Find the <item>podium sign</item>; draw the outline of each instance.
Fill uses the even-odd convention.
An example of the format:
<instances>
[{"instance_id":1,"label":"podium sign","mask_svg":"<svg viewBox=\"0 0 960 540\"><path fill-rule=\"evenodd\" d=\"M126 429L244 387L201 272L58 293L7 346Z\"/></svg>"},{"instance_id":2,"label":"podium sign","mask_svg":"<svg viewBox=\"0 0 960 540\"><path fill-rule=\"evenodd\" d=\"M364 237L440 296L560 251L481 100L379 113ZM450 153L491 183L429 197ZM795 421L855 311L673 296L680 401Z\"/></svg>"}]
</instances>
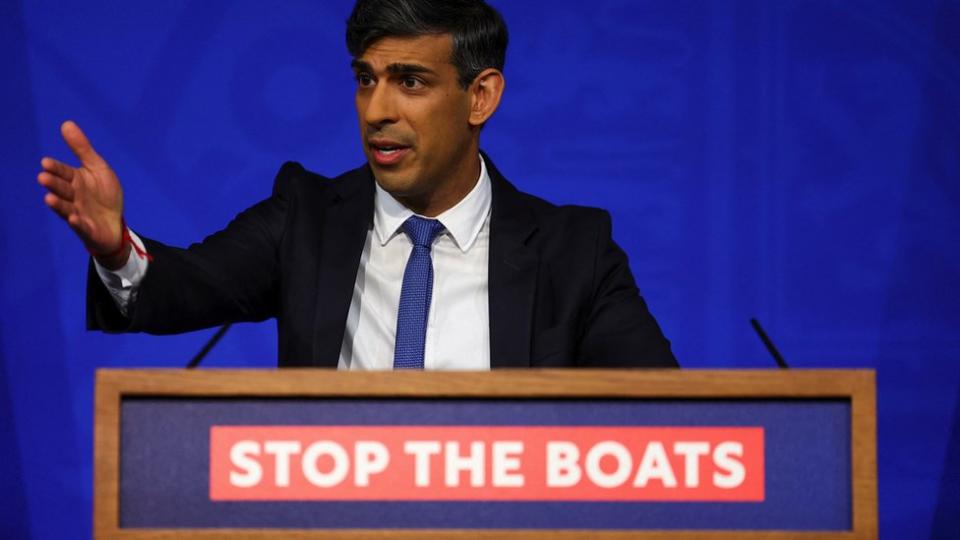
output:
<instances>
[{"instance_id":1,"label":"podium sign","mask_svg":"<svg viewBox=\"0 0 960 540\"><path fill-rule=\"evenodd\" d=\"M239 371L103 370L97 376L95 533L98 538L367 538L371 537L428 538L874 538L877 534L874 376L870 371L511 370L480 373L448 372L341 372L322 370Z\"/></svg>"}]
</instances>

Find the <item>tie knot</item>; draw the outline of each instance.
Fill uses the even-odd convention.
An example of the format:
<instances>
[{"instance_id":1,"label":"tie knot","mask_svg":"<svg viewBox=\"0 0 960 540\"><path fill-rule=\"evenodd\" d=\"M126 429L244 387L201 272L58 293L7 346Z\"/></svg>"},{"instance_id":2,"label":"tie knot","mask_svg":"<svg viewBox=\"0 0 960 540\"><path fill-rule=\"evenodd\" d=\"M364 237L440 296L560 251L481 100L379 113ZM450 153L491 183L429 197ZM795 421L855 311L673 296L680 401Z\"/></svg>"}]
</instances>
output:
<instances>
[{"instance_id":1,"label":"tie knot","mask_svg":"<svg viewBox=\"0 0 960 540\"><path fill-rule=\"evenodd\" d=\"M402 227L404 231L409 237L415 246L426 247L429 249L437 235L444 230L444 226L438 220L422 218L418 216L411 216L403 223Z\"/></svg>"}]
</instances>

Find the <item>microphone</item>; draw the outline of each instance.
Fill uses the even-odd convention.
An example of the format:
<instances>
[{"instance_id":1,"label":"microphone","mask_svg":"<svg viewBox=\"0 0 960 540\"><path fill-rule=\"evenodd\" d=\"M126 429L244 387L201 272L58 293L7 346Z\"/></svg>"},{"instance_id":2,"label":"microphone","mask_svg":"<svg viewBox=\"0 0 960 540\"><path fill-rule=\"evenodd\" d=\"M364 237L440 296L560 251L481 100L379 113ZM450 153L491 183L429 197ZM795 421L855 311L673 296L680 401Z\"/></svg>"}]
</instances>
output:
<instances>
[{"instance_id":1,"label":"microphone","mask_svg":"<svg viewBox=\"0 0 960 540\"><path fill-rule=\"evenodd\" d=\"M766 347L769 352L773 357L778 365L782 369L788 369L788 366L784 359L775 346L772 341L765 332L756 318L751 318L750 323Z\"/></svg>"},{"instance_id":2,"label":"microphone","mask_svg":"<svg viewBox=\"0 0 960 540\"><path fill-rule=\"evenodd\" d=\"M218 330L207 342L204 346L187 365L185 369L192 369L198 366L203 359L213 348L230 328L233 323L229 323L222 325Z\"/></svg>"}]
</instances>

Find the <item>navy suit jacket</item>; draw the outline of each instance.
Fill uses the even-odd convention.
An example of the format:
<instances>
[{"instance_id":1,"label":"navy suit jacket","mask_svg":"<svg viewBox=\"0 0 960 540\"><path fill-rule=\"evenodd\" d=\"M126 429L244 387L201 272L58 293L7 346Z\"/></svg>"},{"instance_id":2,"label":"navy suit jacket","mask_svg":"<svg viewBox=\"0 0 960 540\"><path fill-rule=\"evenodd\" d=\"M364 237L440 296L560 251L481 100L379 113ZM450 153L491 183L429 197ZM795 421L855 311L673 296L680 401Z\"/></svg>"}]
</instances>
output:
<instances>
[{"instance_id":1,"label":"navy suit jacket","mask_svg":"<svg viewBox=\"0 0 960 540\"><path fill-rule=\"evenodd\" d=\"M88 277L87 327L111 332L140 331L157 334L186 332L234 321L259 321L275 317L278 323L279 366L336 367L360 257L374 213L374 179L367 165L329 180L289 161L279 170L271 197L242 212L224 229L183 250L143 238L153 258L128 317L122 316L91 266ZM485 155L492 186L488 283L491 367L677 367L668 343L638 292L624 253L612 240L609 213L597 209L568 206L559 207L519 191L504 178Z\"/></svg>"}]
</instances>

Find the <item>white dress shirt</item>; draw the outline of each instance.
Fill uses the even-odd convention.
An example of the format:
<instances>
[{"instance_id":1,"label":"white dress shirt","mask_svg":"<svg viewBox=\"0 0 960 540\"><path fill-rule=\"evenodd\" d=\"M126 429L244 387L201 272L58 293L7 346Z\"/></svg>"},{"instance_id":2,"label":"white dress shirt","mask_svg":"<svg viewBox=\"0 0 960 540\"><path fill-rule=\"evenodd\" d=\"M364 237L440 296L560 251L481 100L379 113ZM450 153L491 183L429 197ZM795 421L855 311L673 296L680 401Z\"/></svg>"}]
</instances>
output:
<instances>
[{"instance_id":1,"label":"white dress shirt","mask_svg":"<svg viewBox=\"0 0 960 540\"><path fill-rule=\"evenodd\" d=\"M456 205L436 217L446 229L434 241L431 251L434 273L433 291L427 326L424 359L424 369L451 370L489 370L488 276L489 220L492 198L490 180L482 159L480 176L472 191ZM372 229L367 235L354 288L338 365L340 369L363 370L392 370L399 301L405 267L412 250L412 243L400 226L414 213L377 185L375 195L375 211Z\"/></svg>"},{"instance_id":2,"label":"white dress shirt","mask_svg":"<svg viewBox=\"0 0 960 540\"><path fill-rule=\"evenodd\" d=\"M489 175L481 156L481 171L476 185L459 203L436 217L446 229L434 240L431 252L434 271L433 293L427 325L424 364L427 370L488 370L490 366L488 295L489 224L492 195ZM405 267L413 245L401 226L413 213L376 184L374 220L365 241L353 290L338 366L341 370L389 370L393 368L394 347L399 301ZM97 272L122 312L126 313L131 302L136 302L136 289L148 270L148 261L131 250L127 263L120 270L110 271L97 264ZM133 240L142 247L140 239L131 233Z\"/></svg>"}]
</instances>

